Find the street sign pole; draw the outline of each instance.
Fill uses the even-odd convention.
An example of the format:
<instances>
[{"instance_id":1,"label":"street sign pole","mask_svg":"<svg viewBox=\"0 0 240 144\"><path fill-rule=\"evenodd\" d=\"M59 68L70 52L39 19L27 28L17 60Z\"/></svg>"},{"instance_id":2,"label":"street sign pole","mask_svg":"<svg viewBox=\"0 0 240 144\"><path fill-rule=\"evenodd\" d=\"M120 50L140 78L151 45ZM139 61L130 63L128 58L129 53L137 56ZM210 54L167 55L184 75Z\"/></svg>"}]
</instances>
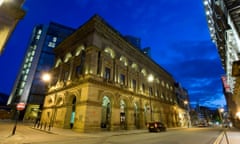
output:
<instances>
[{"instance_id":1,"label":"street sign pole","mask_svg":"<svg viewBox=\"0 0 240 144\"><path fill-rule=\"evenodd\" d=\"M25 103L21 102L17 104L16 107L16 111L17 109L15 116L15 121L14 126L12 131L12 135L14 135L17 127L17 123L19 118L19 115L20 111L25 109Z\"/></svg>"},{"instance_id":2,"label":"street sign pole","mask_svg":"<svg viewBox=\"0 0 240 144\"><path fill-rule=\"evenodd\" d=\"M13 128L12 135L14 135L16 130L18 120L19 116L19 111L17 109L15 117L15 123Z\"/></svg>"}]
</instances>

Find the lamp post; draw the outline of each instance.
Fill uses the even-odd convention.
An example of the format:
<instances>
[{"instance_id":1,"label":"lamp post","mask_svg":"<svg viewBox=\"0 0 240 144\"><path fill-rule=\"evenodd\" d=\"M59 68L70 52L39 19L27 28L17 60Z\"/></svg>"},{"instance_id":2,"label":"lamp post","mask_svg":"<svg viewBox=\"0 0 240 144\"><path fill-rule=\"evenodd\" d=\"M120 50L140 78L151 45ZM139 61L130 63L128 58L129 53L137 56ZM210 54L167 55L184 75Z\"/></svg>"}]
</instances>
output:
<instances>
[{"instance_id":1,"label":"lamp post","mask_svg":"<svg viewBox=\"0 0 240 144\"><path fill-rule=\"evenodd\" d=\"M150 101L150 120L153 121L152 110L151 98L152 94L151 96L152 91L152 87L149 87L149 95L150 99L149 97ZM148 82L151 83L152 83L154 79L153 75L150 74L148 77Z\"/></svg>"},{"instance_id":2,"label":"lamp post","mask_svg":"<svg viewBox=\"0 0 240 144\"><path fill-rule=\"evenodd\" d=\"M224 108L220 107L222 108L219 108L220 120L221 118L222 124L222 128L224 128L223 122L224 118L223 113L224 115ZM226 139L226 143L229 144L230 144L229 141L225 128L223 131Z\"/></svg>"},{"instance_id":3,"label":"lamp post","mask_svg":"<svg viewBox=\"0 0 240 144\"><path fill-rule=\"evenodd\" d=\"M184 100L184 105L186 106L187 116L187 124L188 128L189 128L191 124L189 112L189 102L186 100Z\"/></svg>"},{"instance_id":4,"label":"lamp post","mask_svg":"<svg viewBox=\"0 0 240 144\"><path fill-rule=\"evenodd\" d=\"M42 74L42 79L44 82L46 82L46 83L50 83L51 79L52 79L52 76L49 73L44 73ZM55 109L54 112L52 112L52 115L51 115L50 122L49 122L49 129L48 130L50 131L51 127L53 126L53 118L54 118L54 114L55 114ZM54 101L55 101L56 98L56 95ZM54 113L54 114L53 114Z\"/></svg>"},{"instance_id":5,"label":"lamp post","mask_svg":"<svg viewBox=\"0 0 240 144\"><path fill-rule=\"evenodd\" d=\"M25 106L26 104L22 102L21 102L16 105L16 108L17 112L16 110L15 121L14 126L12 131L12 135L14 135L17 127L17 124L19 117L20 110L21 111L25 109Z\"/></svg>"},{"instance_id":6,"label":"lamp post","mask_svg":"<svg viewBox=\"0 0 240 144\"><path fill-rule=\"evenodd\" d=\"M223 108L219 108L219 111L220 119L223 127L223 115L224 109Z\"/></svg>"}]
</instances>

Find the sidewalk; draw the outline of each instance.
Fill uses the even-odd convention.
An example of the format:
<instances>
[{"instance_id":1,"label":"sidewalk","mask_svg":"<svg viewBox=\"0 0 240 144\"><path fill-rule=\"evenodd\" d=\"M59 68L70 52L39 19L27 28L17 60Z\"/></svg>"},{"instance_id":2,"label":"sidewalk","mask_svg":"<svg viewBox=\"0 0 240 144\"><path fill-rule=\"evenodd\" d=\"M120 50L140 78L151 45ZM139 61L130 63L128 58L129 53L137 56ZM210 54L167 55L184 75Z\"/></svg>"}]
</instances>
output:
<instances>
[{"instance_id":1,"label":"sidewalk","mask_svg":"<svg viewBox=\"0 0 240 144\"><path fill-rule=\"evenodd\" d=\"M221 134L220 134L214 143L215 144L239 144L240 142L240 130L236 128L226 129L228 128L224 129L223 130Z\"/></svg>"},{"instance_id":2,"label":"sidewalk","mask_svg":"<svg viewBox=\"0 0 240 144\"><path fill-rule=\"evenodd\" d=\"M143 129L127 130L110 131L102 131L96 132L82 133L76 132L73 130L69 129L65 129L53 127L50 131L37 128L31 127L33 129L41 131L48 133L57 134L57 135L74 136L91 137L98 137L111 136L124 135L143 133L148 133L148 130L147 129Z\"/></svg>"},{"instance_id":3,"label":"sidewalk","mask_svg":"<svg viewBox=\"0 0 240 144\"><path fill-rule=\"evenodd\" d=\"M122 135L139 134L144 133L148 133L147 129L128 130L112 131L105 131L89 133L82 133L76 132L70 129L65 129L53 127L49 132L47 128L45 129L47 130L36 128L34 128L32 122L31 124L27 123L19 123L15 136L11 136L12 129L13 127L13 123L11 122L1 122L0 120L0 144L5 144L19 142L23 141L26 139L31 142L31 139L36 141L36 139L35 135L38 134L38 139L44 138L51 137L49 138L70 137L78 137L90 139L93 138L100 138L112 136ZM219 135L213 144L239 144L240 142L240 129L232 128L230 129L223 129L222 133L219 134ZM176 129L180 129L178 128L169 128L168 131L169 131ZM22 130L22 133L19 133L20 130Z\"/></svg>"}]
</instances>

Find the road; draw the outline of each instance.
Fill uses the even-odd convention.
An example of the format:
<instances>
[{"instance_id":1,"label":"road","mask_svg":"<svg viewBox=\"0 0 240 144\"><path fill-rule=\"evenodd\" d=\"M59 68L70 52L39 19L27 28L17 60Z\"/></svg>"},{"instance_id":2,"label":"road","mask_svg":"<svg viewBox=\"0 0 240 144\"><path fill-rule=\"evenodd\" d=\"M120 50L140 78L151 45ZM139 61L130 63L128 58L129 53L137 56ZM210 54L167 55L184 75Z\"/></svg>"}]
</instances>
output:
<instances>
[{"instance_id":1,"label":"road","mask_svg":"<svg viewBox=\"0 0 240 144\"><path fill-rule=\"evenodd\" d=\"M77 144L81 143L90 144L127 144L125 143L134 144L212 144L220 133L220 129L212 128L194 128L174 129L170 129L166 132L154 133L150 133L146 130L142 130L137 133L130 133L127 131L123 133L106 132L102 132L86 134L77 133L70 130L65 130L57 131L60 133L49 133L45 131L41 131L37 129L35 129L28 125L18 125L15 135L11 136L13 125L10 123L6 123L4 124L0 123L0 144L60 144Z\"/></svg>"},{"instance_id":2,"label":"road","mask_svg":"<svg viewBox=\"0 0 240 144\"><path fill-rule=\"evenodd\" d=\"M215 140L218 135L219 135L220 131L219 129L209 128L190 128L188 129L172 130L167 132L155 133L145 133L134 135L128 135L114 136L107 138L104 142L104 144L123 144L127 143L138 144L212 144Z\"/></svg>"}]
</instances>

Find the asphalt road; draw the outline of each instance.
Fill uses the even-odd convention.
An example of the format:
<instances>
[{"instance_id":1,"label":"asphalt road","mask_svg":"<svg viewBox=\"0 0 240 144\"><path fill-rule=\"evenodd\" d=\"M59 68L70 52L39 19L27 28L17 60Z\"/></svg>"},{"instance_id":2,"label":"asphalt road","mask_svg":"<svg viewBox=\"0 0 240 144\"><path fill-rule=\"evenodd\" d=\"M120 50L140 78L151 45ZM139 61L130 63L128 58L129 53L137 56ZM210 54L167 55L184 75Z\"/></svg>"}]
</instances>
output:
<instances>
[{"instance_id":1,"label":"asphalt road","mask_svg":"<svg viewBox=\"0 0 240 144\"><path fill-rule=\"evenodd\" d=\"M136 133L130 133L127 131L123 133L103 132L87 134L76 133L71 130L67 130L57 131L60 133L49 133L45 131L41 131L33 128L29 125L18 125L16 131L15 135L10 135L12 134L13 124L11 123L0 123L0 144L77 144L81 143L88 144L212 144L220 133L220 129L212 128L193 128L175 129L171 129L166 132L154 133L150 133L146 130L141 130Z\"/></svg>"},{"instance_id":2,"label":"asphalt road","mask_svg":"<svg viewBox=\"0 0 240 144\"><path fill-rule=\"evenodd\" d=\"M145 133L134 135L127 135L113 136L106 139L103 143L104 144L211 144L215 141L216 137L220 134L220 130L219 129L209 128L188 128L190 129L185 129L173 130L165 132L155 133Z\"/></svg>"}]
</instances>

